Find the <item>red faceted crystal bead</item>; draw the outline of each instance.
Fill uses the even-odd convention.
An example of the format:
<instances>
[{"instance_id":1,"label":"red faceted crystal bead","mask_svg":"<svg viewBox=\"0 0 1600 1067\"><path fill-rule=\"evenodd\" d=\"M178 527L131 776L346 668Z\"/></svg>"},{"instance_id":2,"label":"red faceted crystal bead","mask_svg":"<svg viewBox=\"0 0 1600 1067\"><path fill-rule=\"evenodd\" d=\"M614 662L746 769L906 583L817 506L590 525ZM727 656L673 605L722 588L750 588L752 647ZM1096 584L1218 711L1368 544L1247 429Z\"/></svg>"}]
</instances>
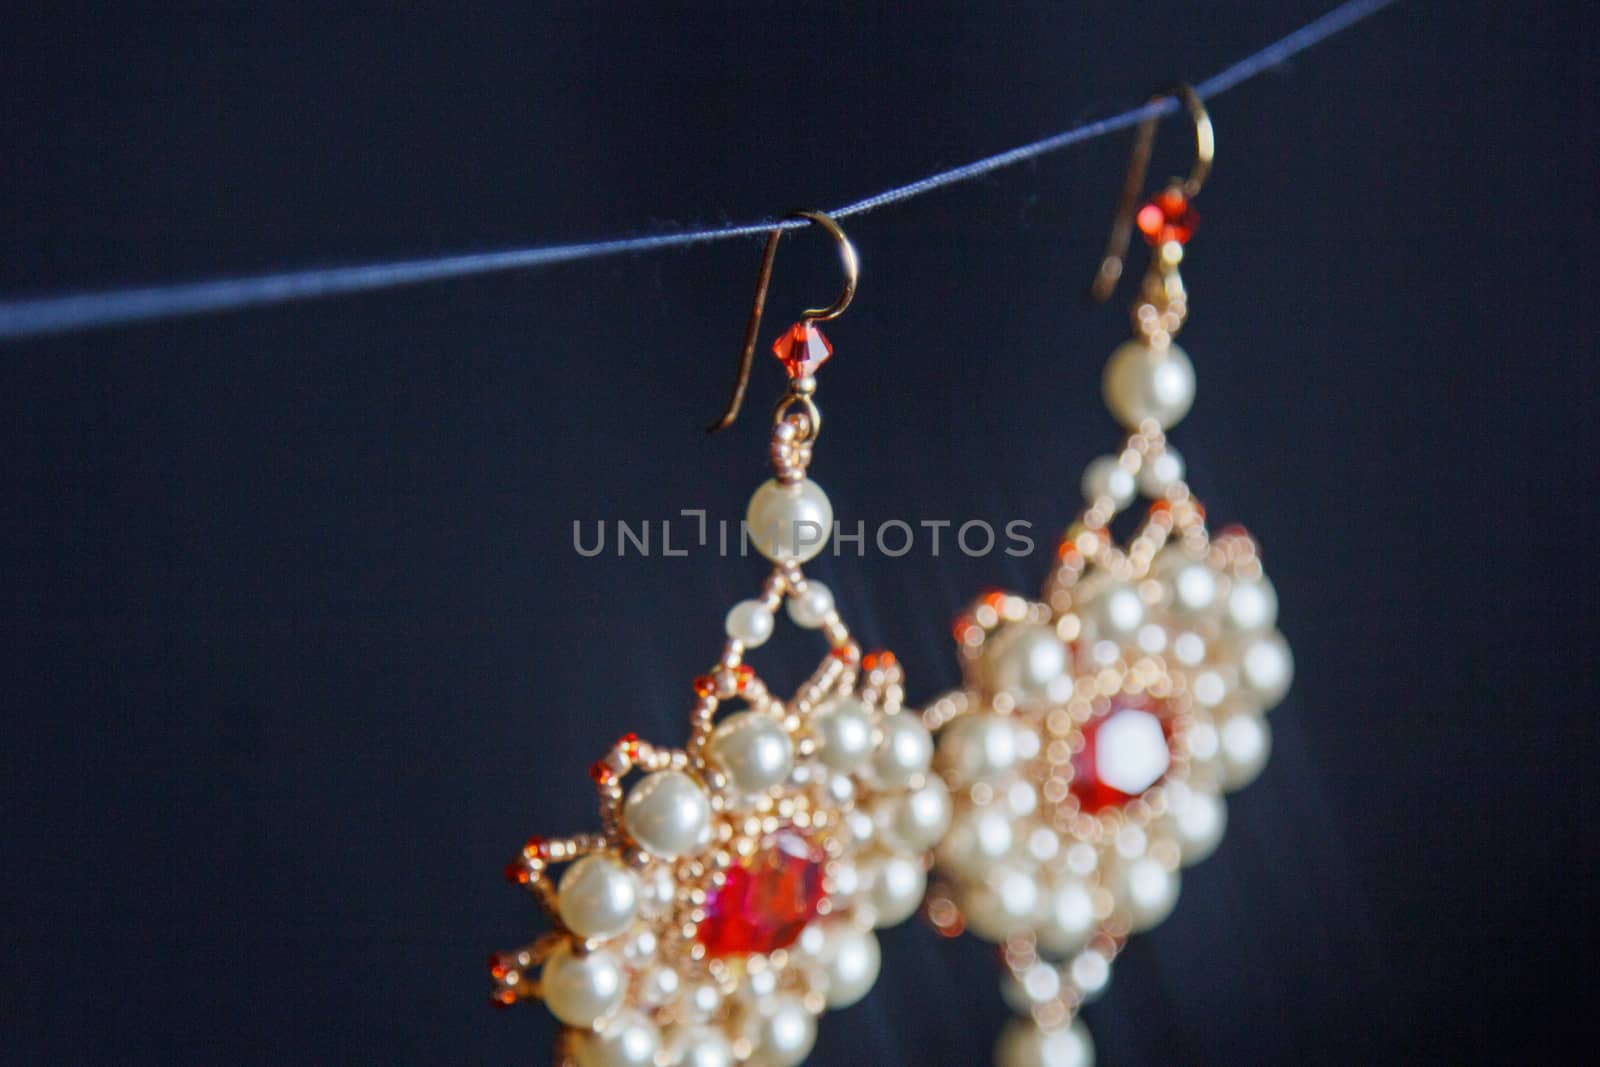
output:
<instances>
[{"instance_id":1,"label":"red faceted crystal bead","mask_svg":"<svg viewBox=\"0 0 1600 1067\"><path fill-rule=\"evenodd\" d=\"M1169 187L1144 204L1136 215L1136 224L1150 246L1160 245L1172 240L1185 245L1192 237L1200 217L1179 187Z\"/></svg>"},{"instance_id":2,"label":"red faceted crystal bead","mask_svg":"<svg viewBox=\"0 0 1600 1067\"><path fill-rule=\"evenodd\" d=\"M727 872L725 882L712 892L697 937L712 958L773 952L794 944L807 924L817 916L823 899L823 851L799 830L784 828L767 838L755 854Z\"/></svg>"},{"instance_id":3,"label":"red faceted crystal bead","mask_svg":"<svg viewBox=\"0 0 1600 1067\"><path fill-rule=\"evenodd\" d=\"M1120 695L1105 712L1090 720L1083 728L1084 748L1072 757L1073 776L1069 786L1081 809L1092 814L1123 805L1158 783L1165 775L1171 763L1170 739L1172 726L1164 705L1158 702Z\"/></svg>"},{"instance_id":4,"label":"red faceted crystal bead","mask_svg":"<svg viewBox=\"0 0 1600 1067\"><path fill-rule=\"evenodd\" d=\"M773 353L784 365L791 378L797 379L811 375L832 356L833 348L819 328L809 321L796 322L774 342Z\"/></svg>"}]
</instances>

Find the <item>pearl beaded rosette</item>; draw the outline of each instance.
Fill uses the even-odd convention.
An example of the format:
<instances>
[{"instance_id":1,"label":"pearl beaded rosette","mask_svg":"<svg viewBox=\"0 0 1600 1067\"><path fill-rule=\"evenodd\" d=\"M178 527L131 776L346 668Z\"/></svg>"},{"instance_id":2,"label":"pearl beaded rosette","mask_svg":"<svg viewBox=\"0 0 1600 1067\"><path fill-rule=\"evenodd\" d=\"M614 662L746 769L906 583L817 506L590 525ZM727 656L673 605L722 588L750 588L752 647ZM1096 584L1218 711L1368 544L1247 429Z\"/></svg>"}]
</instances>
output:
<instances>
[{"instance_id":1,"label":"pearl beaded rosette","mask_svg":"<svg viewBox=\"0 0 1600 1067\"><path fill-rule=\"evenodd\" d=\"M1094 1060L1093 1042L1076 1013L1109 981L1111 964L1129 936L1162 922L1178 900L1181 868L1204 859L1217 847L1227 822L1223 791L1243 787L1262 769L1270 744L1265 713L1283 698L1292 677L1292 654L1276 626L1277 600L1250 536L1237 526L1212 537L1165 432L1189 410L1195 377L1190 360L1171 339L1185 316L1183 289L1176 272L1182 243L1166 235L1133 317L1141 337L1120 347L1107 365L1104 383L1108 407L1129 432L1119 453L1089 463L1082 483L1086 506L1064 537L1040 602L1002 593L987 594L956 621L954 630L964 670L964 686L929 705L923 720L939 732L935 767L952 788L952 826L939 848L927 915L950 937L967 930L1001 946L1006 999L1021 1016L1006 1025L994 1050L999 1067L1088 1067ZM1120 546L1109 525L1142 494L1152 502L1129 542Z\"/></svg>"},{"instance_id":2,"label":"pearl beaded rosette","mask_svg":"<svg viewBox=\"0 0 1600 1067\"><path fill-rule=\"evenodd\" d=\"M711 672L695 680L689 740L683 749L666 749L625 736L591 770L600 794L601 832L527 843L507 873L533 892L554 928L534 943L490 960L497 1003L538 997L564 1025L555 1058L563 1067L794 1067L810 1054L820 1013L861 1000L877 978L881 954L873 929L904 922L923 900L930 848L943 836L950 816L949 792L930 768L933 741L917 714L903 708L902 669L889 652L862 656L824 585L803 575L800 563L818 553L833 529L828 498L805 474L817 426L812 365L801 365L775 420L772 451L777 477L757 490L747 519L752 542L775 566L759 595L727 612L725 652ZM813 675L788 700L774 696L744 658L747 651L768 642L784 605L795 625L820 631L830 648ZM821 334L807 322L795 330Z\"/></svg>"}]
</instances>

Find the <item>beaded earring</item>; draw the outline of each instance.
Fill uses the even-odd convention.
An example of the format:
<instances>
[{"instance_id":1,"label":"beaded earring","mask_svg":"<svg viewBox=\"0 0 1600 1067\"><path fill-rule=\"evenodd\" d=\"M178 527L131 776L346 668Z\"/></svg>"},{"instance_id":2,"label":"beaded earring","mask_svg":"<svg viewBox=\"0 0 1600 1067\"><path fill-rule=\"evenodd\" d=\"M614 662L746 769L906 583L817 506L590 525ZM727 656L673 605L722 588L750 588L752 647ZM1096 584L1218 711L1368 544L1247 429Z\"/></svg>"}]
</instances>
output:
<instances>
[{"instance_id":1,"label":"beaded earring","mask_svg":"<svg viewBox=\"0 0 1600 1067\"><path fill-rule=\"evenodd\" d=\"M1194 91L1186 85L1151 101L1177 96L1197 128L1197 161L1187 180L1174 180L1136 210L1158 118L1142 123L1093 295L1103 302L1114 288L1134 225L1154 250L1132 314L1136 337L1114 351L1102 379L1106 404L1127 433L1120 453L1092 461L1083 477L1084 508L1063 538L1041 601L995 592L980 599L954 625L965 685L928 706L923 721L939 731L935 767L953 789L953 826L940 846L927 911L935 926L951 937L968 930L1001 946L1006 1000L1022 1015L1005 1026L994 1052L999 1067L1089 1067L1093 1042L1076 1013L1108 983L1111 963L1130 935L1162 922L1177 902L1180 867L1204 859L1217 846L1227 821L1221 793L1252 781L1267 758L1270 732L1263 714L1283 699L1294 669L1288 645L1274 627L1278 603L1250 536L1236 526L1210 536L1203 509L1183 480L1184 464L1165 434L1192 406L1195 379L1191 361L1173 339L1187 316L1186 295L1177 269L1197 220L1191 202L1209 170L1214 150L1210 119ZM1120 547L1109 524L1141 494L1152 501L1132 540Z\"/></svg>"},{"instance_id":2,"label":"beaded earring","mask_svg":"<svg viewBox=\"0 0 1600 1067\"><path fill-rule=\"evenodd\" d=\"M903 707L903 671L890 652L862 655L825 586L801 571L833 535L832 505L806 474L821 426L814 375L833 350L815 323L838 317L853 299L858 271L856 251L833 219L819 212L795 212L835 238L848 281L834 306L809 311L773 345L790 383L775 412L770 452L776 475L755 492L746 519L749 542L774 565L759 594L727 612L723 653L708 673L694 680L689 739L682 749L660 747L627 735L591 768L600 798L600 831L528 842L507 871L511 880L531 890L553 928L528 946L490 959L494 1002L541 999L563 1026L554 1061L570 1067L725 1067L741 1063L794 1067L811 1052L820 1013L859 1001L875 983L881 959L874 928L898 924L915 913L924 896L930 847L942 837L951 815L948 791L930 769L933 741L916 713ZM823 634L829 649L811 677L787 701L770 692L745 657L771 638L783 603L794 624ZM732 422L742 400L781 227L767 240L734 394L719 427Z\"/></svg>"}]
</instances>

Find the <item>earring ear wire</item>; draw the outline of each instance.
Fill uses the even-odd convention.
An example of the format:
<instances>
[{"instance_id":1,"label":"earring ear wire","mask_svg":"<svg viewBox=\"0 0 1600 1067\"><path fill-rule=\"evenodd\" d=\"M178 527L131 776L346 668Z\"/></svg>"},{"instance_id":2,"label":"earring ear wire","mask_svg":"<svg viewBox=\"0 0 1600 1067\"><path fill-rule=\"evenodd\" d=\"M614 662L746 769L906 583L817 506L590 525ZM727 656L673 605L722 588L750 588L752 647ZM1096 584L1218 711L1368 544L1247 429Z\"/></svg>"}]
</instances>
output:
<instances>
[{"instance_id":1,"label":"earring ear wire","mask_svg":"<svg viewBox=\"0 0 1600 1067\"><path fill-rule=\"evenodd\" d=\"M1098 304L1109 299L1122 275L1135 217L1135 208L1144 187L1160 112L1154 112L1142 121L1138 129L1121 191L1117 203L1106 249L1090 289L1090 296ZM1179 100L1188 111L1194 123L1196 139L1196 155L1188 177L1182 180L1174 178L1170 184L1185 200L1192 200L1199 192L1211 169L1215 152L1214 130L1203 102L1192 86L1186 82L1160 91L1151 97L1149 104L1154 105L1170 97Z\"/></svg>"},{"instance_id":2,"label":"earring ear wire","mask_svg":"<svg viewBox=\"0 0 1600 1067\"><path fill-rule=\"evenodd\" d=\"M729 427L738 417L746 392L778 245L786 227L778 226L773 229L766 240L739 361L736 370L736 380L723 414L706 428L709 434ZM816 210L795 210L786 214L781 221L805 219L824 229L836 242L845 276L844 288L832 304L822 308L806 309L801 316L801 323L833 320L841 315L853 301L859 278L859 256L853 244L836 221L824 212Z\"/></svg>"}]
</instances>

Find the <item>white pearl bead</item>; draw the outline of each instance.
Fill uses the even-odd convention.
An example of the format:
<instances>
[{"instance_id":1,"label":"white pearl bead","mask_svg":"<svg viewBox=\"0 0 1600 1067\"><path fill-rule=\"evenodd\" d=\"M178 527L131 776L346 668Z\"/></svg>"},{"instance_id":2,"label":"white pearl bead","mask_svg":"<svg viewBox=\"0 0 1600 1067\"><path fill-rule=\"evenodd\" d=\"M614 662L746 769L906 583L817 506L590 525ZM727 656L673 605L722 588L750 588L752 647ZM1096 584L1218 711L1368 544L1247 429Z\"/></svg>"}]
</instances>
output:
<instances>
[{"instance_id":1,"label":"white pearl bead","mask_svg":"<svg viewBox=\"0 0 1600 1067\"><path fill-rule=\"evenodd\" d=\"M1270 728L1260 716L1240 710L1223 721L1218 726L1222 787L1231 790L1240 789L1254 780L1262 770L1270 754Z\"/></svg>"},{"instance_id":2,"label":"white pearl bead","mask_svg":"<svg viewBox=\"0 0 1600 1067\"><path fill-rule=\"evenodd\" d=\"M932 738L912 713L901 713L884 717L882 730L883 737L873 757L873 770L876 784L888 788L903 786L916 776L927 770L933 751Z\"/></svg>"},{"instance_id":3,"label":"white pearl bead","mask_svg":"<svg viewBox=\"0 0 1600 1067\"><path fill-rule=\"evenodd\" d=\"M1092 504L1102 497L1109 498L1118 510L1124 508L1133 500L1138 488L1138 479L1124 467L1115 456L1102 456L1091 462L1084 472L1081 488L1085 500Z\"/></svg>"},{"instance_id":4,"label":"white pearl bead","mask_svg":"<svg viewBox=\"0 0 1600 1067\"><path fill-rule=\"evenodd\" d=\"M1129 583L1111 582L1097 588L1085 599L1084 612L1096 638L1122 642L1133 638L1145 620L1145 606L1136 588Z\"/></svg>"},{"instance_id":5,"label":"white pearl bead","mask_svg":"<svg viewBox=\"0 0 1600 1067\"><path fill-rule=\"evenodd\" d=\"M641 1003L651 1006L659 1006L671 1003L678 996L682 982L681 977L673 967L668 965L659 965L651 968L642 973L636 981L637 998Z\"/></svg>"},{"instance_id":6,"label":"white pearl bead","mask_svg":"<svg viewBox=\"0 0 1600 1067\"><path fill-rule=\"evenodd\" d=\"M841 1009L857 1003L870 991L878 976L881 964L881 951L877 938L869 931L861 931L842 923L829 926L823 956L826 979L826 1001L830 1008Z\"/></svg>"},{"instance_id":7,"label":"white pearl bead","mask_svg":"<svg viewBox=\"0 0 1600 1067\"><path fill-rule=\"evenodd\" d=\"M763 1067L796 1067L810 1054L816 1038L816 1020L797 997L785 995L779 998L761 1020L757 1056Z\"/></svg>"},{"instance_id":8,"label":"white pearl bead","mask_svg":"<svg viewBox=\"0 0 1600 1067\"><path fill-rule=\"evenodd\" d=\"M1015 842L1012 817L1004 809L993 805L966 809L939 845L938 854L940 863L962 877L978 880L998 861L1007 857L1012 853Z\"/></svg>"},{"instance_id":9,"label":"white pearl bead","mask_svg":"<svg viewBox=\"0 0 1600 1067\"><path fill-rule=\"evenodd\" d=\"M951 820L951 803L948 789L938 777L931 775L921 788L895 798L891 802L890 826L893 836L914 850L923 850L931 847L945 835Z\"/></svg>"},{"instance_id":10,"label":"white pearl bead","mask_svg":"<svg viewBox=\"0 0 1600 1067\"><path fill-rule=\"evenodd\" d=\"M1288 644L1281 633L1273 631L1249 639L1243 646L1240 657L1240 675L1245 691L1254 696L1265 710L1269 710L1282 701L1293 680L1293 656Z\"/></svg>"},{"instance_id":11,"label":"white pearl bead","mask_svg":"<svg viewBox=\"0 0 1600 1067\"><path fill-rule=\"evenodd\" d=\"M626 993L626 975L616 955L603 949L580 956L574 955L571 944L563 943L556 948L544 965L541 975L541 989L546 1004L553 1015L567 1025L585 1029L616 1009Z\"/></svg>"},{"instance_id":12,"label":"white pearl bead","mask_svg":"<svg viewBox=\"0 0 1600 1067\"><path fill-rule=\"evenodd\" d=\"M1040 943L1049 952L1065 956L1078 951L1087 943L1098 925L1093 894L1087 884L1078 878L1065 877L1048 890L1044 920L1038 930Z\"/></svg>"},{"instance_id":13,"label":"white pearl bead","mask_svg":"<svg viewBox=\"0 0 1600 1067\"><path fill-rule=\"evenodd\" d=\"M1047 1031L1041 1030L1032 1020L1012 1019L1005 1024L996 1046L994 1055L996 1067L1093 1067L1095 1059L1093 1043L1082 1021L1076 1020L1067 1028Z\"/></svg>"},{"instance_id":14,"label":"white pearl bead","mask_svg":"<svg viewBox=\"0 0 1600 1067\"><path fill-rule=\"evenodd\" d=\"M631 790L624 805L623 824L629 835L644 849L667 860L697 853L709 844L711 827L709 797L698 783L682 771L666 770L645 775Z\"/></svg>"},{"instance_id":15,"label":"white pearl bead","mask_svg":"<svg viewBox=\"0 0 1600 1067\"><path fill-rule=\"evenodd\" d=\"M676 899L677 883L670 866L666 864L653 864L641 878L641 887L638 907L641 914L648 918L658 917L671 909Z\"/></svg>"},{"instance_id":16,"label":"white pearl bead","mask_svg":"<svg viewBox=\"0 0 1600 1067\"><path fill-rule=\"evenodd\" d=\"M1275 623L1278 612L1278 601L1276 591L1270 580L1263 576L1253 581L1237 581L1227 597L1225 620L1230 628L1239 632L1255 632L1269 628Z\"/></svg>"},{"instance_id":17,"label":"white pearl bead","mask_svg":"<svg viewBox=\"0 0 1600 1067\"><path fill-rule=\"evenodd\" d=\"M845 698L825 706L816 713L811 721L811 729L817 743L816 757L831 770L844 774L855 771L871 756L874 744L872 711L866 704L853 698Z\"/></svg>"},{"instance_id":18,"label":"white pearl bead","mask_svg":"<svg viewBox=\"0 0 1600 1067\"><path fill-rule=\"evenodd\" d=\"M1217 602L1218 580L1216 572L1204 562L1186 562L1174 568L1170 573L1172 606L1180 612L1190 615L1202 614L1213 608Z\"/></svg>"},{"instance_id":19,"label":"white pearl bead","mask_svg":"<svg viewBox=\"0 0 1600 1067\"><path fill-rule=\"evenodd\" d=\"M990 869L986 882L973 888L966 894L962 904L970 927L979 937L998 942L1015 932L1032 928L1036 923L1040 907L1040 892L1036 880L1025 871L1010 865Z\"/></svg>"},{"instance_id":20,"label":"white pearl bead","mask_svg":"<svg viewBox=\"0 0 1600 1067\"><path fill-rule=\"evenodd\" d=\"M827 496L817 484L806 478L787 486L772 478L759 487L751 499L745 519L750 541L763 556L775 562L796 561L804 563L820 553L832 532L833 512Z\"/></svg>"},{"instance_id":21,"label":"white pearl bead","mask_svg":"<svg viewBox=\"0 0 1600 1067\"><path fill-rule=\"evenodd\" d=\"M820 581L808 578L805 583L805 591L798 595L790 597L787 602L787 611L791 619L801 628L814 629L822 626L835 606L835 599L829 588Z\"/></svg>"},{"instance_id":22,"label":"white pearl bead","mask_svg":"<svg viewBox=\"0 0 1600 1067\"><path fill-rule=\"evenodd\" d=\"M1074 956L1067 969L1072 981L1076 985L1086 1001L1097 998L1105 989L1110 979L1110 960L1100 952L1094 949L1087 949Z\"/></svg>"},{"instance_id":23,"label":"white pearl bead","mask_svg":"<svg viewBox=\"0 0 1600 1067\"><path fill-rule=\"evenodd\" d=\"M1007 772L1018 762L1018 728L1008 717L981 713L959 717L941 731L938 744L941 771L949 781L959 787L991 779Z\"/></svg>"},{"instance_id":24,"label":"white pearl bead","mask_svg":"<svg viewBox=\"0 0 1600 1067\"><path fill-rule=\"evenodd\" d=\"M1122 865L1119 872L1116 895L1126 910L1131 927L1134 932L1147 930L1160 923L1171 913L1178 899L1180 883L1177 873L1169 870L1159 861L1150 856L1141 856Z\"/></svg>"},{"instance_id":25,"label":"white pearl bead","mask_svg":"<svg viewBox=\"0 0 1600 1067\"><path fill-rule=\"evenodd\" d=\"M875 913L875 922L878 927L894 926L907 919L916 912L922 901L926 888L926 874L921 862L899 855L889 855L874 863L868 872L868 899Z\"/></svg>"},{"instance_id":26,"label":"white pearl bead","mask_svg":"<svg viewBox=\"0 0 1600 1067\"><path fill-rule=\"evenodd\" d=\"M583 857L570 866L559 881L558 908L562 920L573 933L585 939L610 937L625 931L636 916L640 888L638 878L612 856L596 854Z\"/></svg>"},{"instance_id":27,"label":"white pearl bead","mask_svg":"<svg viewBox=\"0 0 1600 1067\"><path fill-rule=\"evenodd\" d=\"M759 647L771 637L775 625L773 615L762 602L755 600L746 600L738 603L728 612L725 621L725 630L729 638L739 642L747 648Z\"/></svg>"},{"instance_id":28,"label":"white pearl bead","mask_svg":"<svg viewBox=\"0 0 1600 1067\"><path fill-rule=\"evenodd\" d=\"M729 716L713 730L707 750L710 761L727 776L734 789L744 793L760 793L780 783L788 776L793 764L793 744L782 724L764 712L749 710Z\"/></svg>"},{"instance_id":29,"label":"white pearl bead","mask_svg":"<svg viewBox=\"0 0 1600 1067\"><path fill-rule=\"evenodd\" d=\"M1106 402L1114 417L1127 429L1136 431L1145 420L1153 419L1165 430L1182 419L1192 405L1195 393L1195 377L1192 364L1183 349L1174 343L1154 349L1141 341L1129 341L1116 348L1106 366L1102 384Z\"/></svg>"},{"instance_id":30,"label":"white pearl bead","mask_svg":"<svg viewBox=\"0 0 1600 1067\"><path fill-rule=\"evenodd\" d=\"M730 1042L719 1028L708 1026L695 1026L678 1030L671 1042L670 1062L676 1067L732 1067L737 1062Z\"/></svg>"},{"instance_id":31,"label":"white pearl bead","mask_svg":"<svg viewBox=\"0 0 1600 1067\"><path fill-rule=\"evenodd\" d=\"M1021 973L1002 979L1001 990L1003 999L1017 1012L1023 1014L1031 1012L1036 1004L1051 1002L1059 993L1061 984L1059 971L1055 967L1043 962L1037 962Z\"/></svg>"},{"instance_id":32,"label":"white pearl bead","mask_svg":"<svg viewBox=\"0 0 1600 1067\"><path fill-rule=\"evenodd\" d=\"M702 1021L716 1014L722 1005L723 997L719 986L712 980L703 980L690 987L682 999L679 1010L684 1018L694 1021Z\"/></svg>"},{"instance_id":33,"label":"white pearl bead","mask_svg":"<svg viewBox=\"0 0 1600 1067\"><path fill-rule=\"evenodd\" d=\"M1142 464L1137 479L1139 489L1149 498L1161 498L1171 484L1181 480L1185 473L1185 464L1179 452L1169 445L1162 453Z\"/></svg>"},{"instance_id":34,"label":"white pearl bead","mask_svg":"<svg viewBox=\"0 0 1600 1067\"><path fill-rule=\"evenodd\" d=\"M992 638L985 657L991 686L995 691L1009 693L1023 702L1062 702L1071 695L1070 653L1051 627L1040 624L1014 624L1002 630Z\"/></svg>"},{"instance_id":35,"label":"white pearl bead","mask_svg":"<svg viewBox=\"0 0 1600 1067\"><path fill-rule=\"evenodd\" d=\"M1225 801L1218 795L1206 789L1197 789L1180 782L1172 782L1167 785L1168 811L1162 822L1164 830L1178 843L1184 865L1193 865L1209 857L1219 845L1227 826L1227 809Z\"/></svg>"},{"instance_id":36,"label":"white pearl bead","mask_svg":"<svg viewBox=\"0 0 1600 1067\"><path fill-rule=\"evenodd\" d=\"M618 1014L607 1022L603 1033L580 1033L575 1042L575 1053L578 1067L652 1067L661 1043L659 1029L639 1012L629 1011Z\"/></svg>"}]
</instances>

